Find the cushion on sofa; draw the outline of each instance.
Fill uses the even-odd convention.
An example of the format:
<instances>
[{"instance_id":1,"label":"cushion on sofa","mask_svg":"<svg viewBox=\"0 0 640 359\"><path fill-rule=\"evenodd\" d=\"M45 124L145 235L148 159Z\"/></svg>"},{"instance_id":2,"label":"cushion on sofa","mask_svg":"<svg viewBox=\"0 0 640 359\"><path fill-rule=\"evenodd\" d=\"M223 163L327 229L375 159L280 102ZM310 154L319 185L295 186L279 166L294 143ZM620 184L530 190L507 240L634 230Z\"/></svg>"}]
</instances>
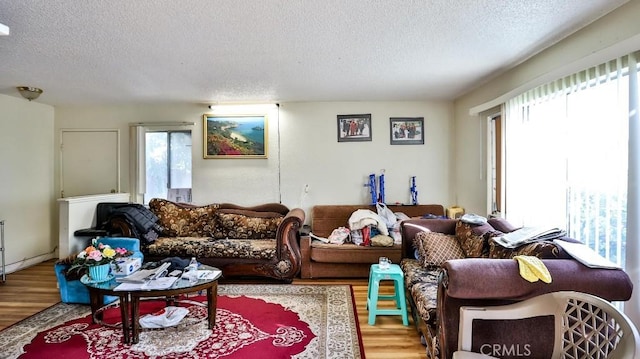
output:
<instances>
[{"instance_id":1,"label":"cushion on sofa","mask_svg":"<svg viewBox=\"0 0 640 359\"><path fill-rule=\"evenodd\" d=\"M405 285L409 293L411 293L411 300L414 302L419 315L426 324L435 326L436 320L436 308L438 281L441 273L441 269L433 269L429 270L421 265L418 260L406 258L402 260L400 265L404 273Z\"/></svg>"},{"instance_id":2,"label":"cushion on sofa","mask_svg":"<svg viewBox=\"0 0 640 359\"><path fill-rule=\"evenodd\" d=\"M282 214L274 212L263 212L234 209L219 209L214 214L216 225L214 230L209 234L216 239L230 238L235 239L275 239L277 233L278 227L285 217Z\"/></svg>"},{"instance_id":3,"label":"cushion on sofa","mask_svg":"<svg viewBox=\"0 0 640 359\"><path fill-rule=\"evenodd\" d=\"M458 220L455 230L455 236L464 252L466 256L471 258L488 257L489 251L488 238L494 236L502 234L502 233L495 230L492 226L487 223L480 225L474 225Z\"/></svg>"},{"instance_id":4,"label":"cushion on sofa","mask_svg":"<svg viewBox=\"0 0 640 359\"><path fill-rule=\"evenodd\" d=\"M218 203L201 206L196 206L178 203L163 199L155 198L149 202L149 208L158 218L158 222L164 229L162 236L173 237L208 237L215 227L215 220L213 215L219 207Z\"/></svg>"},{"instance_id":5,"label":"cushion on sofa","mask_svg":"<svg viewBox=\"0 0 640 359\"><path fill-rule=\"evenodd\" d=\"M426 268L439 267L446 261L452 259L458 259L465 258L465 254L455 236L436 232L428 232L424 231L417 234L414 238L414 246L418 251L420 263Z\"/></svg>"},{"instance_id":6,"label":"cushion on sofa","mask_svg":"<svg viewBox=\"0 0 640 359\"><path fill-rule=\"evenodd\" d=\"M361 246L349 243L340 245L320 242L321 241L312 241L311 245L312 251L310 251L310 259L315 262L322 263L348 263L352 264L359 263L369 264L378 262L380 256L387 256L393 263L399 263L402 258L402 246L396 243L391 247Z\"/></svg>"},{"instance_id":7,"label":"cushion on sofa","mask_svg":"<svg viewBox=\"0 0 640 359\"><path fill-rule=\"evenodd\" d=\"M256 259L267 260L275 257L277 242L270 239L266 240L246 239L226 239L214 240L210 238L202 237L162 237L149 245L147 249L150 256L159 257L187 257L194 256L198 258L223 258Z\"/></svg>"}]
</instances>

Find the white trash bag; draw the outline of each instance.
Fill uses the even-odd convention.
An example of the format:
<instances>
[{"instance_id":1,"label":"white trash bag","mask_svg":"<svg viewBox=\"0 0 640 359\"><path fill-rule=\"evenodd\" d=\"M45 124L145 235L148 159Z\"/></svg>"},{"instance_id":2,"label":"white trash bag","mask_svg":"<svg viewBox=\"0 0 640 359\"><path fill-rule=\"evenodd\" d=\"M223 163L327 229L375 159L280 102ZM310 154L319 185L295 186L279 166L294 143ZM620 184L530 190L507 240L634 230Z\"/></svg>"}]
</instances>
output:
<instances>
[{"instance_id":1,"label":"white trash bag","mask_svg":"<svg viewBox=\"0 0 640 359\"><path fill-rule=\"evenodd\" d=\"M393 228L397 221L397 217L396 216L384 203L378 202L376 205L377 213L380 218L381 216L381 218L386 225L387 228Z\"/></svg>"},{"instance_id":2,"label":"white trash bag","mask_svg":"<svg viewBox=\"0 0 640 359\"><path fill-rule=\"evenodd\" d=\"M184 307L167 306L167 307L153 313L142 316L139 320L140 326L147 329L152 328L164 328L174 326L176 325L188 314L189 310Z\"/></svg>"},{"instance_id":3,"label":"white trash bag","mask_svg":"<svg viewBox=\"0 0 640 359\"><path fill-rule=\"evenodd\" d=\"M400 225L400 221L397 221L389 230L389 236L393 238L394 245L395 244L401 244L402 242L402 238Z\"/></svg>"}]
</instances>

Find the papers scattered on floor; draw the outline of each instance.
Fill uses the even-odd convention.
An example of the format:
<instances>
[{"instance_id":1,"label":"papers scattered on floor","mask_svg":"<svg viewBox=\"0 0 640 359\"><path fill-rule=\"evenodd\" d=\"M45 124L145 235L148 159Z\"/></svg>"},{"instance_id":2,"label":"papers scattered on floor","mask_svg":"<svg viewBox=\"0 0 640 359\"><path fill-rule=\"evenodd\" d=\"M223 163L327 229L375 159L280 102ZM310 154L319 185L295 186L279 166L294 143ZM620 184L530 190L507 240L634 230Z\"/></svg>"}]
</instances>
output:
<instances>
[{"instance_id":1,"label":"papers scattered on floor","mask_svg":"<svg viewBox=\"0 0 640 359\"><path fill-rule=\"evenodd\" d=\"M160 277L160 278L149 280L142 283L132 283L128 282L122 283L113 289L116 291L122 291L145 290L156 290L167 289L173 286L173 285L178 278L176 277Z\"/></svg>"},{"instance_id":2,"label":"papers scattered on floor","mask_svg":"<svg viewBox=\"0 0 640 359\"><path fill-rule=\"evenodd\" d=\"M621 267L605 258L600 255L592 249L585 245L580 243L575 243L559 240L552 241L567 252L572 257L586 266L593 268L616 269L621 269Z\"/></svg>"},{"instance_id":3,"label":"papers scattered on floor","mask_svg":"<svg viewBox=\"0 0 640 359\"><path fill-rule=\"evenodd\" d=\"M524 227L512 232L504 234L500 236L493 237L493 240L498 244L506 248L516 248L520 246L538 241L550 241L565 236L565 231L557 228L543 227Z\"/></svg>"},{"instance_id":4,"label":"papers scattered on floor","mask_svg":"<svg viewBox=\"0 0 640 359\"><path fill-rule=\"evenodd\" d=\"M142 316L139 320L140 326L144 328L164 328L174 326L178 324L188 313L188 309L183 307L168 306L154 313Z\"/></svg>"}]
</instances>

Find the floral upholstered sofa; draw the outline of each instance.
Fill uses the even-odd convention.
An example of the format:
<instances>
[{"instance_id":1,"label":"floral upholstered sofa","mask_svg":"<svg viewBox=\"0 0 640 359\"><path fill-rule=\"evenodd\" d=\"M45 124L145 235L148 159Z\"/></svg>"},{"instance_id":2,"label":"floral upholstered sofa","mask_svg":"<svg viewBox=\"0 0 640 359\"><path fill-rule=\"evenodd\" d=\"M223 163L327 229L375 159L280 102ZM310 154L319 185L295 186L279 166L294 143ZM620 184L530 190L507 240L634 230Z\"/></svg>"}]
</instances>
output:
<instances>
[{"instance_id":1,"label":"floral upholstered sofa","mask_svg":"<svg viewBox=\"0 0 640 359\"><path fill-rule=\"evenodd\" d=\"M300 255L298 230L304 221L305 215L302 209L289 209L282 204L274 203L245 207L227 203L211 204L198 206L154 198L149 203L148 213L140 213L147 210L138 205L134 208L120 208L112 214L109 220L110 231L126 236L140 238L142 251L146 260L152 261L170 257L190 258L195 256L199 262L220 268L225 277L238 276L262 276L290 282L299 272L301 259Z\"/></svg>"},{"instance_id":2,"label":"floral upholstered sofa","mask_svg":"<svg viewBox=\"0 0 640 359\"><path fill-rule=\"evenodd\" d=\"M595 295L610 301L626 301L631 297L633 286L628 276L623 270L590 268L573 259L553 242L537 242L512 249L503 248L494 242L492 238L502 233L507 233L516 229L503 219L491 219L484 225L471 225L455 219L412 219L401 222L403 259L401 265L404 273L406 290L414 323L425 344L428 358L450 358L457 349L460 312L461 306L493 306L514 303L543 294L558 291L578 291ZM529 282L520 276L518 262L512 258L517 255L526 255L540 257L550 273L552 281L548 284L541 281ZM535 336L545 336L541 342L546 343L545 348L531 348L532 357L536 357L536 350L546 350L549 343L553 342L552 331L537 330ZM530 328L523 328L521 335L531 336ZM566 241L579 242L565 237Z\"/></svg>"}]
</instances>

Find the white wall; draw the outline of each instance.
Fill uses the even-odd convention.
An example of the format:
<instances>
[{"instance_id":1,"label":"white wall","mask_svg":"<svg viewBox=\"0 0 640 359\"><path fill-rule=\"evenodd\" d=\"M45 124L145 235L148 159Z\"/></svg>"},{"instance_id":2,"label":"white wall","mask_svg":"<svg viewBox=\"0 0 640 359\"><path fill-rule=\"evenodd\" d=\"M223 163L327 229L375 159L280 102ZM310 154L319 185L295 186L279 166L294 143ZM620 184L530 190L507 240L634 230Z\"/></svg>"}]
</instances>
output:
<instances>
[{"instance_id":1,"label":"white wall","mask_svg":"<svg viewBox=\"0 0 640 359\"><path fill-rule=\"evenodd\" d=\"M385 169L387 202L409 203L410 176L416 176L420 203L433 203L452 204L449 169L451 140L452 104L448 102L378 102L328 103L284 103L269 113L268 159L203 159L202 115L210 110L203 105L189 105L82 107L61 107L56 109L56 143L59 143L59 131L64 128L99 128L120 129L121 135L122 173L121 191L129 192L129 122L165 122L188 121L196 123L193 132L193 202L199 204L218 202L229 202L244 205L253 205L268 202L281 202L290 207L301 207L308 211L314 204L369 203L368 191L364 186L370 173L379 174L381 169ZM389 117L425 117L425 145L390 146L389 141ZM337 114L372 113L372 142L337 142ZM302 190L307 183L310 189L305 198Z\"/></svg>"},{"instance_id":2,"label":"white wall","mask_svg":"<svg viewBox=\"0 0 640 359\"><path fill-rule=\"evenodd\" d=\"M0 220L5 220L5 233L7 272L12 272L23 267L55 257L53 252L58 243L57 237L52 235L55 221L55 207L53 177L53 153L54 149L53 140L54 112L53 107L15 97L0 95Z\"/></svg>"},{"instance_id":3,"label":"white wall","mask_svg":"<svg viewBox=\"0 0 640 359\"><path fill-rule=\"evenodd\" d=\"M308 214L312 206L318 204L370 204L369 190L364 186L370 173L378 175L385 169L385 198L387 203L410 203L410 176L416 176L416 184L419 192L418 201L423 204L440 203L447 206L452 204L449 169L451 140L452 106L447 102L329 102L325 103L289 103L280 105L281 139L281 166L283 203L304 209ZM372 122L372 142L337 142L337 114L363 114L370 113ZM425 145L390 145L390 117L424 117ZM304 185L309 185L309 193L304 193Z\"/></svg>"},{"instance_id":4,"label":"white wall","mask_svg":"<svg viewBox=\"0 0 640 359\"><path fill-rule=\"evenodd\" d=\"M640 1L633 0L625 5L506 73L488 82L456 100L455 105L455 113L456 153L454 162L455 196L461 206L466 207L466 211L486 215L488 206L487 195L488 190L486 178L483 173L486 165L486 128L483 124L485 119L470 111L476 112L488 109L503 102L513 95L560 77L631 52L640 49Z\"/></svg>"}]
</instances>

